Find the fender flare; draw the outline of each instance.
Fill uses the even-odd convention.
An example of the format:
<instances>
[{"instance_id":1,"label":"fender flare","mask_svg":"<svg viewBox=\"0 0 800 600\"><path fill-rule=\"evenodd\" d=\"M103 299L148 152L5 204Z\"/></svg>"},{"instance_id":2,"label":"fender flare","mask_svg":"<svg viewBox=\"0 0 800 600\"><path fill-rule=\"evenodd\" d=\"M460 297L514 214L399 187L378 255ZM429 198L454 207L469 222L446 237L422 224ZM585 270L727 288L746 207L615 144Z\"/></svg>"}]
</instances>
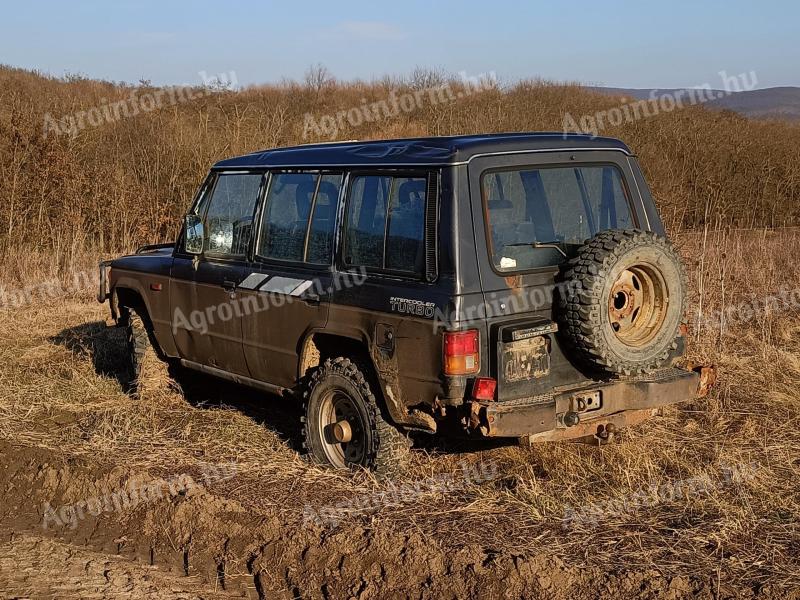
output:
<instances>
[{"instance_id":1,"label":"fender flare","mask_svg":"<svg viewBox=\"0 0 800 600\"><path fill-rule=\"evenodd\" d=\"M158 349L164 356L171 357L176 356L174 345L174 341L171 336L167 340L163 339L159 336L159 329L153 321L152 310L151 304L142 284L137 278L126 275L122 275L115 281L111 291L111 299L112 311L116 311L116 317L118 320L121 315L119 293L120 290L126 290L131 292L137 296L141 301L147 317L153 330L152 336L158 345Z\"/></svg>"},{"instance_id":2,"label":"fender flare","mask_svg":"<svg viewBox=\"0 0 800 600\"><path fill-rule=\"evenodd\" d=\"M379 384L384 405L392 420L397 424L418 427L416 420L409 412L403 401L402 392L394 369L395 377L387 377L385 369L380 369L375 355L378 351L367 333L363 330L356 328L331 327L329 323L327 328L317 328L309 329L305 334L299 345L298 356L298 378L305 374L300 372L303 368L303 359L316 334L346 339L357 344L364 352L369 361L369 366L373 369Z\"/></svg>"}]
</instances>

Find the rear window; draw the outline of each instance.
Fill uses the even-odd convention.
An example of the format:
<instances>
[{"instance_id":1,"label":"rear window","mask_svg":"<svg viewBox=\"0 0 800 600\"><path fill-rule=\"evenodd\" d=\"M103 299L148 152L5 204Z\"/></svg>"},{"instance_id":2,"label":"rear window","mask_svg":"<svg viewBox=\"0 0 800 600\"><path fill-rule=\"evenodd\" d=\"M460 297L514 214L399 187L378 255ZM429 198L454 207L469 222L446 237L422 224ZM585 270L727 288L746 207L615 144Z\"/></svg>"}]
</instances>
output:
<instances>
[{"instance_id":1,"label":"rear window","mask_svg":"<svg viewBox=\"0 0 800 600\"><path fill-rule=\"evenodd\" d=\"M621 174L616 166L598 166L530 168L485 172L482 177L482 192L486 208L492 258L495 268L502 272L524 270L555 264L560 254L551 248L534 247L536 244L555 245L566 252L569 246L581 245L600 231L617 228L633 228L634 224Z\"/></svg>"}]
</instances>

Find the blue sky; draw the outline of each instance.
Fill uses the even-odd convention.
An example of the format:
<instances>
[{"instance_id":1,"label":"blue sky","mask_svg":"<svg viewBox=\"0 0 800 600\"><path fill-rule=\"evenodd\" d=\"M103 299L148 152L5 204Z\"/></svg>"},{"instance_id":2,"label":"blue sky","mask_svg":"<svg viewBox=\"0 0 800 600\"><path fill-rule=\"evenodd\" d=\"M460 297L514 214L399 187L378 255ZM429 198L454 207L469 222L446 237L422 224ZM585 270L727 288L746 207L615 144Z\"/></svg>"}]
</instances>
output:
<instances>
[{"instance_id":1,"label":"blue sky","mask_svg":"<svg viewBox=\"0 0 800 600\"><path fill-rule=\"evenodd\" d=\"M235 72L240 85L276 81L284 77L300 79L310 64L323 63L336 77L367 79L385 74L406 74L419 65L475 75L493 72L503 81L534 77L622 87L682 87L706 84L718 87L720 70L732 74L756 72L759 86L800 85L800 2L787 0L764 2L730 0L653 2L616 0L531 1L409 0L388 3L359 1L225 2L162 0L46 1L4 2L0 24L0 63L40 70L57 76L76 72L92 77L133 82L146 78L157 84L199 83L201 70L211 74Z\"/></svg>"}]
</instances>

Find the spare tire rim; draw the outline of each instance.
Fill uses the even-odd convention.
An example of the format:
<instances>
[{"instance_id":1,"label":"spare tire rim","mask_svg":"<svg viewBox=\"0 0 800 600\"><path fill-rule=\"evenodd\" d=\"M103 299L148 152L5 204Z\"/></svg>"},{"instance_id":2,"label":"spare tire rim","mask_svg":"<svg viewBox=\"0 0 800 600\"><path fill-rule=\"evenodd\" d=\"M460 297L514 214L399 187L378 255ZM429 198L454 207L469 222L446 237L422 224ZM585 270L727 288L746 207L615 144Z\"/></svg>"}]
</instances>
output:
<instances>
[{"instance_id":1,"label":"spare tire rim","mask_svg":"<svg viewBox=\"0 0 800 600\"><path fill-rule=\"evenodd\" d=\"M629 267L622 272L612 286L608 301L610 325L617 338L623 343L632 347L642 347L652 341L661 330L667 313L668 293L666 283L659 269L646 263L641 263Z\"/></svg>"},{"instance_id":2,"label":"spare tire rim","mask_svg":"<svg viewBox=\"0 0 800 600\"><path fill-rule=\"evenodd\" d=\"M366 431L359 411L354 400L345 392L341 390L333 390L328 392L322 401L319 413L318 429L320 433L323 449L330 463L337 468L350 468L351 466L363 464L366 450Z\"/></svg>"}]
</instances>

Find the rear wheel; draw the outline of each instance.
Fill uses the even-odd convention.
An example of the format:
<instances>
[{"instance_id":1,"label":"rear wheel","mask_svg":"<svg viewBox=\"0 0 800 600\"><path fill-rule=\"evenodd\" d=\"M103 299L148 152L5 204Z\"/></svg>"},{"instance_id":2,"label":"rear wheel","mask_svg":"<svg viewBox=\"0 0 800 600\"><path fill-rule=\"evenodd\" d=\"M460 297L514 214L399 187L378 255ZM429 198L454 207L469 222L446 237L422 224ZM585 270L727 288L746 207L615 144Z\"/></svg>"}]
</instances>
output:
<instances>
[{"instance_id":1,"label":"rear wheel","mask_svg":"<svg viewBox=\"0 0 800 600\"><path fill-rule=\"evenodd\" d=\"M408 458L409 443L407 438L383 416L371 384L365 375L365 371L348 358L341 357L327 360L312 375L304 393L305 409L304 444L313 462L341 469L368 468L382 475L392 475L402 470Z\"/></svg>"}]
</instances>

